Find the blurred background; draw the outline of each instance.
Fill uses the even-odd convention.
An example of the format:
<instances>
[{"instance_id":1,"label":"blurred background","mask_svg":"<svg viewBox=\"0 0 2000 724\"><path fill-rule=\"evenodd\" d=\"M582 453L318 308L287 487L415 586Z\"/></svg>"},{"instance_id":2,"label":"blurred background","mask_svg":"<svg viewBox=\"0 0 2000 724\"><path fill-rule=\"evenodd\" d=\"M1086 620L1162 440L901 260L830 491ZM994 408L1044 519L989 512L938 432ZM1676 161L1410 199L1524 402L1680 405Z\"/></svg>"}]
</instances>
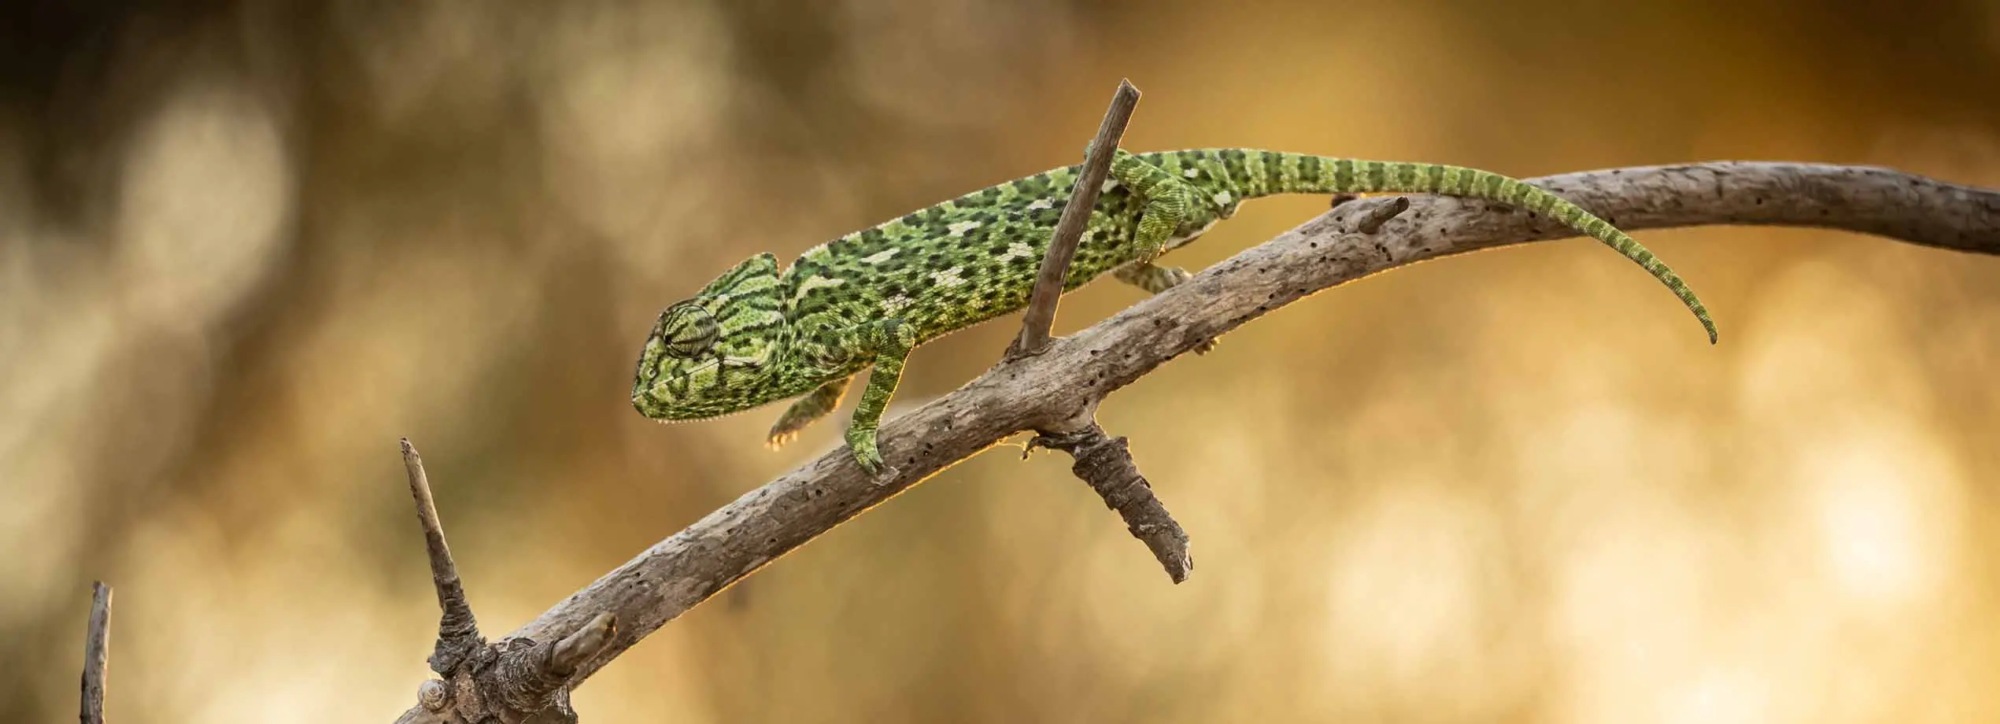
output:
<instances>
[{"instance_id":1,"label":"blurred background","mask_svg":"<svg viewBox=\"0 0 2000 724\"><path fill-rule=\"evenodd\" d=\"M1726 158L1882 164L1962 183L2000 185L2000 3L1979 0L1682 2L1577 0L1197 3L932 0L637 2L25 1L0 10L0 721L60 721L74 715L89 580L116 586L109 710L118 721L388 721L414 701L437 610L395 447L402 435L423 449L462 573L486 632L502 635L640 550L837 441L844 412L780 453L760 444L778 409L667 427L639 417L626 400L635 353L658 310L755 251L788 259L816 243L987 184L1076 161L1122 75L1147 93L1125 142L1137 151L1225 145L1470 165L1518 175ZM1639 234L1699 289L1724 331L1712 349L1672 297L1594 241L1570 240L1453 258L1366 279L1284 309L1116 394L1101 411L1194 537L1195 577L1176 588L1055 454L1020 462L1016 438L839 529L653 635L577 692L588 722L1140 721L1957 722L2000 720L2000 261L1823 231L1719 228ZM1012 336L1013 317L920 349L903 384L905 405L944 393L988 367ZM1312 217L1324 198L1263 200L1173 259L1198 269ZM1058 331L1085 326L1138 299L1133 289L1101 283L1066 300Z\"/></svg>"}]
</instances>

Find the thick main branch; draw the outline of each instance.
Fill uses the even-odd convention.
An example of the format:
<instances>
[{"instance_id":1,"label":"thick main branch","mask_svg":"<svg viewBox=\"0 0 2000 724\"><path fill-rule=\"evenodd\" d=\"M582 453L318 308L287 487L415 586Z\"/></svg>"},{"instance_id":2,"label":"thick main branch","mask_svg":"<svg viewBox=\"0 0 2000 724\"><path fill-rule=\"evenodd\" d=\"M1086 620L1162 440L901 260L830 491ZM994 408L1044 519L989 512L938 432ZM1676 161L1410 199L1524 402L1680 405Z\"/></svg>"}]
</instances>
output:
<instances>
[{"instance_id":1,"label":"thick main branch","mask_svg":"<svg viewBox=\"0 0 2000 724\"><path fill-rule=\"evenodd\" d=\"M1412 196L1407 209L1368 234L1357 234L1351 219L1366 220L1380 198L1345 204L1269 242L1256 246L1073 336L1057 340L1041 355L1006 361L959 389L881 427L882 453L902 474L886 484L864 477L855 466L836 464L850 454L843 448L832 450L723 507L602 577L514 634L549 641L578 630L601 612L613 612L620 623L605 654L582 664L581 677L722 588L938 471L1020 431L1069 418L1166 361L1252 319L1307 295L1387 269L1450 254L1575 234L1557 223L1497 204L1432 196ZM1916 244L1988 254L2000 254L2000 192L1953 185L1885 169L1801 164L1728 162L1567 174L1534 181L1629 230L1718 224L1820 227L1881 235ZM1685 323L1673 314L1660 323Z\"/></svg>"}]
</instances>

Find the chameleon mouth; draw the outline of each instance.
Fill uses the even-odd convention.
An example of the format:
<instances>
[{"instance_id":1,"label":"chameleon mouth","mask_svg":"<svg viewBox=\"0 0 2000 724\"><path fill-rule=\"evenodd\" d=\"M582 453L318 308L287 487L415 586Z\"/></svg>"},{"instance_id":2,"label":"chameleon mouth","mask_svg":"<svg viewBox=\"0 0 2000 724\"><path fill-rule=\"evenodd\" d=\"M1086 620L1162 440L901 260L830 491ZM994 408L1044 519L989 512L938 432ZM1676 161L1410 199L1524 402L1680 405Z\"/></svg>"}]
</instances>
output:
<instances>
[{"instance_id":1,"label":"chameleon mouth","mask_svg":"<svg viewBox=\"0 0 2000 724\"><path fill-rule=\"evenodd\" d=\"M698 413L668 417L655 417L651 415L646 415L642 409L640 413L655 422L664 425L671 425L704 421L736 416L766 406L769 402L751 407L708 413Z\"/></svg>"},{"instance_id":2,"label":"chameleon mouth","mask_svg":"<svg viewBox=\"0 0 2000 724\"><path fill-rule=\"evenodd\" d=\"M769 399L745 406L741 399L705 398L707 394L725 392L732 388L721 378L726 377L727 367L721 360L711 359L673 375L656 379L650 385L636 380L632 396L633 405L643 416L663 424L703 421L727 417L769 405L777 399ZM714 372L718 376L712 383L695 381L694 375Z\"/></svg>"},{"instance_id":3,"label":"chameleon mouth","mask_svg":"<svg viewBox=\"0 0 2000 724\"><path fill-rule=\"evenodd\" d=\"M729 410L689 410L685 408L667 408L655 405L650 410L640 397L634 397L634 406L642 416L662 424L673 424L702 421L727 417L747 411L751 408Z\"/></svg>"}]
</instances>

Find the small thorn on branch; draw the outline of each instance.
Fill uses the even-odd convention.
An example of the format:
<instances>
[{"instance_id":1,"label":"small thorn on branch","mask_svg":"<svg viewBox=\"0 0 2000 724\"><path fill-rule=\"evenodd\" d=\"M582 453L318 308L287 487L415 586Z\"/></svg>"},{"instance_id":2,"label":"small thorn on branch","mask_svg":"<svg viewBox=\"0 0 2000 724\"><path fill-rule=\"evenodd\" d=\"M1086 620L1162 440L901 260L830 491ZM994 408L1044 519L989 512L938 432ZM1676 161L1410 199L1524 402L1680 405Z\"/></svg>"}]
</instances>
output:
<instances>
[{"instance_id":1,"label":"small thorn on branch","mask_svg":"<svg viewBox=\"0 0 2000 724\"><path fill-rule=\"evenodd\" d=\"M1062 450L1074 457L1072 472L1092 487L1112 510L1116 510L1127 525L1130 533L1146 545L1176 585L1186 580L1192 568L1188 536L1167 510L1138 470L1130 454L1126 438L1110 436L1093 421L1082 430L1066 433L1041 432L1029 442L1029 449L1040 447Z\"/></svg>"},{"instance_id":2,"label":"small thorn on branch","mask_svg":"<svg viewBox=\"0 0 2000 724\"><path fill-rule=\"evenodd\" d=\"M109 621L111 612L112 588L100 581L93 583L93 597L87 627L84 664L81 685L81 709L80 720L82 724L104 724L104 702L108 661Z\"/></svg>"},{"instance_id":3,"label":"small thorn on branch","mask_svg":"<svg viewBox=\"0 0 2000 724\"><path fill-rule=\"evenodd\" d=\"M406 438L400 442L410 488L426 538L426 545L441 613L439 634L430 663L434 672L448 676L461 663L481 650L486 642L479 632L476 620L467 600L445 537L420 456Z\"/></svg>"},{"instance_id":4,"label":"small thorn on branch","mask_svg":"<svg viewBox=\"0 0 2000 724\"><path fill-rule=\"evenodd\" d=\"M500 696L510 709L521 712L568 711L568 681L584 663L604 650L616 633L615 615L602 611L582 626L559 641L539 642L523 639L511 639L501 642L502 652L497 665Z\"/></svg>"},{"instance_id":5,"label":"small thorn on branch","mask_svg":"<svg viewBox=\"0 0 2000 724\"><path fill-rule=\"evenodd\" d=\"M1070 264L1109 171L1112 159L1140 96L1139 91L1127 80L1122 79L1095 137L1047 249L1025 313L1021 331L1004 356L1006 360L1039 353L1049 344L1056 308Z\"/></svg>"},{"instance_id":6,"label":"small thorn on branch","mask_svg":"<svg viewBox=\"0 0 2000 724\"><path fill-rule=\"evenodd\" d=\"M556 644L550 654L547 670L554 675L565 678L571 675L584 663L603 650L611 641L616 632L616 617L608 612L600 612L582 627Z\"/></svg>"},{"instance_id":7,"label":"small thorn on branch","mask_svg":"<svg viewBox=\"0 0 2000 724\"><path fill-rule=\"evenodd\" d=\"M1350 228L1357 233L1369 235L1377 233L1385 223L1408 210L1410 202L1407 196L1398 196L1371 205L1361 211L1351 222Z\"/></svg>"}]
</instances>

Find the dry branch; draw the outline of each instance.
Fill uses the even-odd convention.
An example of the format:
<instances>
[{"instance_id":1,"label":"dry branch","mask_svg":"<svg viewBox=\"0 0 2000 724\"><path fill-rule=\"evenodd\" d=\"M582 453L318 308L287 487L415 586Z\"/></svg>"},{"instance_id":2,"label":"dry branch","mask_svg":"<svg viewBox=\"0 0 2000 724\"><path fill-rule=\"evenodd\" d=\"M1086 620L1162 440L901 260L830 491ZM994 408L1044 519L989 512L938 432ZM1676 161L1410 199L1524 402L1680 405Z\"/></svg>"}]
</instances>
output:
<instances>
[{"instance_id":1,"label":"dry branch","mask_svg":"<svg viewBox=\"0 0 2000 724\"><path fill-rule=\"evenodd\" d=\"M426 550L441 611L439 634L429 663L433 671L446 676L487 643L479 631L448 546L420 457L409 441L403 438L400 443L408 481L426 541Z\"/></svg>"},{"instance_id":2,"label":"dry branch","mask_svg":"<svg viewBox=\"0 0 2000 724\"><path fill-rule=\"evenodd\" d=\"M1193 566L1187 534L1159 500L1131 457L1126 438L1110 436L1093 421L1079 430L1063 433L1041 432L1029 442L1028 451L1040 447L1062 450L1074 457L1072 472L1102 497L1108 507L1120 514L1131 534L1145 544L1176 585L1186 580Z\"/></svg>"},{"instance_id":3,"label":"dry branch","mask_svg":"<svg viewBox=\"0 0 2000 724\"><path fill-rule=\"evenodd\" d=\"M1397 196L1383 203L1372 204L1367 209L1351 218L1349 226L1354 233L1366 235L1374 234L1379 231L1383 224L1408 210L1410 203L1408 197Z\"/></svg>"},{"instance_id":4,"label":"dry branch","mask_svg":"<svg viewBox=\"0 0 2000 724\"><path fill-rule=\"evenodd\" d=\"M873 480L849 463L845 447L830 451L730 503L608 573L517 631L514 636L542 641L562 638L607 612L621 622L601 653L579 664L571 685L696 604L776 558L949 466L1023 430L1062 428L1066 422L1086 418L1098 401L1167 361L1245 322L1311 294L1380 271L1428 259L1575 233L1531 214L1498 204L1433 196L1412 196L1406 209L1368 236L1351 232L1350 220L1369 218L1381 198L1346 203L1267 243L1249 249L1088 329L1052 343L1042 354L1008 359L958 390L885 424L879 432L883 454L902 474L887 482ZM1567 174L1533 181L1630 230L1718 224L1817 227L1880 235L1924 246L2000 255L2000 192L1954 185L1886 169L1802 164L1725 162ZM1680 317L1662 305L1658 324Z\"/></svg>"},{"instance_id":5,"label":"dry branch","mask_svg":"<svg viewBox=\"0 0 2000 724\"><path fill-rule=\"evenodd\" d=\"M1092 142L1046 252L1025 312L1021 332L1005 356L1009 358L1025 354L1037 354L1048 346L1059 296L1074 254L1109 171L1114 154L1141 95L1128 80L1122 80Z\"/></svg>"},{"instance_id":6,"label":"dry branch","mask_svg":"<svg viewBox=\"0 0 2000 724\"><path fill-rule=\"evenodd\" d=\"M456 722L485 724L572 723L578 719L568 703L571 679L586 661L601 652L616 632L614 615L602 612L558 639L514 636L490 645L479 633L444 536L423 464L413 445L406 438L400 443L410 489L426 539L426 547L441 611L439 636L429 664L441 679L423 681L418 690L418 705L397 720L404 724Z\"/></svg>"},{"instance_id":7,"label":"dry branch","mask_svg":"<svg viewBox=\"0 0 2000 724\"><path fill-rule=\"evenodd\" d=\"M100 581L93 583L93 598L87 625L84 664L81 682L81 700L80 723L85 724L104 724L104 702L108 661L109 623L111 611L112 589Z\"/></svg>"},{"instance_id":8,"label":"dry branch","mask_svg":"<svg viewBox=\"0 0 2000 724\"><path fill-rule=\"evenodd\" d=\"M1066 451L1076 460L1071 470L1125 520L1131 533L1147 545L1175 583L1184 582L1192 566L1188 537L1138 471L1123 438L1111 439L1094 420L1094 404L1067 419L1040 426L1028 452L1038 446ZM1128 80L1122 80L1095 137L1047 249L1016 340L1003 355L1002 362L1021 356L1038 354L1048 348L1053 320L1069 269L1090 214L1103 187L1120 140L1141 95Z\"/></svg>"}]
</instances>

